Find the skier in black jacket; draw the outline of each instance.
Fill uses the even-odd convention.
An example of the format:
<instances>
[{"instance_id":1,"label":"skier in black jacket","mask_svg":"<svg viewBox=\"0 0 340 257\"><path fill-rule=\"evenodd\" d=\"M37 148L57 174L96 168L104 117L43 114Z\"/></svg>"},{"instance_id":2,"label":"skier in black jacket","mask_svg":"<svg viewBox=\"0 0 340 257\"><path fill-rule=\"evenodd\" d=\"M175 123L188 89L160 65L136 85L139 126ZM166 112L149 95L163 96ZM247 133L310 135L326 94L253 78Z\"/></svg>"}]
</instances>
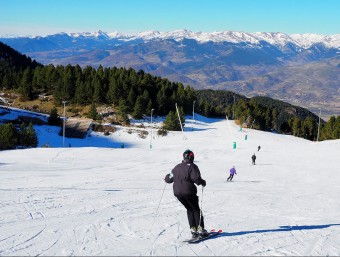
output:
<instances>
[{"instance_id":1,"label":"skier in black jacket","mask_svg":"<svg viewBox=\"0 0 340 257\"><path fill-rule=\"evenodd\" d=\"M255 165L256 156L255 153L254 153L251 158L252 158L252 164Z\"/></svg>"},{"instance_id":2,"label":"skier in black jacket","mask_svg":"<svg viewBox=\"0 0 340 257\"><path fill-rule=\"evenodd\" d=\"M206 181L201 178L200 171L197 165L193 164L194 158L194 153L190 150L186 150L183 154L183 161L179 164L174 167L170 174L165 175L165 183L173 183L173 188L174 194L181 203L183 204L187 211L187 215L191 232L193 237L203 237L208 234L204 227L204 219L199 206L199 200L197 194L197 190L196 185L202 185L204 188L206 185Z\"/></svg>"}]
</instances>

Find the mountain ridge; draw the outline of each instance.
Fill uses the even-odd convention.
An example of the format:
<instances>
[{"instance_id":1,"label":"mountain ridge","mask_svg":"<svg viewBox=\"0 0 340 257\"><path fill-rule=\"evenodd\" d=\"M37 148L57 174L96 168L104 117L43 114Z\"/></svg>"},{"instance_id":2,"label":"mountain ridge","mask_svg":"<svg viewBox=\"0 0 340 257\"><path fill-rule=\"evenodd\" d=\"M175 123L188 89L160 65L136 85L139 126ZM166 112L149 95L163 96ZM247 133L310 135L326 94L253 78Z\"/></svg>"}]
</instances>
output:
<instances>
[{"instance_id":1,"label":"mountain ridge","mask_svg":"<svg viewBox=\"0 0 340 257\"><path fill-rule=\"evenodd\" d=\"M251 33L239 31L225 30L227 31L203 32L195 32L185 29L177 30L166 32L155 30L151 30L128 34L116 31L114 32L104 32L100 30L93 32L68 33L62 32L44 36L30 36L8 35L0 35L0 38L9 38L13 39L20 38L28 38L32 39L47 38L67 35L68 36L74 39L85 38L90 39L111 40L115 39L125 41L131 41L141 39L145 40L166 39L173 39L177 41L183 40L184 38L189 39L193 39L199 42L230 42L234 43L247 42L253 44L259 44L260 41L264 41L277 46L283 46L289 43L293 43L298 46L305 49L314 44L322 43L329 47L337 48L340 49L340 34L326 35L309 33L297 34L288 34L280 32L257 32Z\"/></svg>"}]
</instances>

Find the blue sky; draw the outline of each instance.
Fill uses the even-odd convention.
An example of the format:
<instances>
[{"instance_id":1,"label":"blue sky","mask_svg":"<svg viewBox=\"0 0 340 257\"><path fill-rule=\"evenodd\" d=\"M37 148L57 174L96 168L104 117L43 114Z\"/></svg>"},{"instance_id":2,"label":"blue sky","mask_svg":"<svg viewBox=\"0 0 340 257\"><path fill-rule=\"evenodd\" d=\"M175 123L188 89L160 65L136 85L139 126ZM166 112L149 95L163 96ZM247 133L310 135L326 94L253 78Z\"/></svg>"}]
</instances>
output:
<instances>
[{"instance_id":1,"label":"blue sky","mask_svg":"<svg viewBox=\"0 0 340 257\"><path fill-rule=\"evenodd\" d=\"M0 34L39 35L44 35L62 32L92 32L100 30L107 32L119 31L125 33L131 33L149 30L170 31L181 29L187 29L195 32L199 31L208 32L229 30L249 32L281 32L289 34L298 33L314 33L327 35L334 34L340 34L340 0L0 0Z\"/></svg>"}]
</instances>

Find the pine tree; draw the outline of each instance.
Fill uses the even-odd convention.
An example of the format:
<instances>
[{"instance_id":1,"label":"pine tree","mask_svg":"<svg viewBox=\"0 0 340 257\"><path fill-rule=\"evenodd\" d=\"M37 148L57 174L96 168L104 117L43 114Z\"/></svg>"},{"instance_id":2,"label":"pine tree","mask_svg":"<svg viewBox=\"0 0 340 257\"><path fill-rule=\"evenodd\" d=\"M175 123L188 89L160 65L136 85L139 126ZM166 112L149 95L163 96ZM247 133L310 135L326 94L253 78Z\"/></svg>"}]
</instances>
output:
<instances>
[{"instance_id":1,"label":"pine tree","mask_svg":"<svg viewBox=\"0 0 340 257\"><path fill-rule=\"evenodd\" d=\"M9 123L9 124L0 125L0 150L13 149L16 147L17 141L17 133L15 128L13 124Z\"/></svg>"},{"instance_id":2,"label":"pine tree","mask_svg":"<svg viewBox=\"0 0 340 257\"><path fill-rule=\"evenodd\" d=\"M163 85L159 91L158 91L156 99L158 108L157 109L160 115L164 115L166 113L167 107L167 97L165 93L165 92Z\"/></svg>"},{"instance_id":3,"label":"pine tree","mask_svg":"<svg viewBox=\"0 0 340 257\"><path fill-rule=\"evenodd\" d=\"M334 124L334 130L333 128L332 138L335 139L340 139L340 116L337 116Z\"/></svg>"},{"instance_id":4,"label":"pine tree","mask_svg":"<svg viewBox=\"0 0 340 257\"><path fill-rule=\"evenodd\" d=\"M32 100L33 96L32 79L32 73L30 68L27 68L24 72L24 73L20 82L20 91L23 100Z\"/></svg>"},{"instance_id":5,"label":"pine tree","mask_svg":"<svg viewBox=\"0 0 340 257\"><path fill-rule=\"evenodd\" d=\"M203 112L204 116L209 117L211 109L211 105L207 102L204 102L203 105L203 109L204 107Z\"/></svg>"},{"instance_id":6,"label":"pine tree","mask_svg":"<svg viewBox=\"0 0 340 257\"><path fill-rule=\"evenodd\" d=\"M292 131L294 136L300 137L302 133L301 130L301 121L298 117L294 117L292 121Z\"/></svg>"},{"instance_id":7,"label":"pine tree","mask_svg":"<svg viewBox=\"0 0 340 257\"><path fill-rule=\"evenodd\" d=\"M180 124L176 115L173 111L170 111L167 116L163 124L163 129L173 131L180 131L181 129Z\"/></svg>"},{"instance_id":8,"label":"pine tree","mask_svg":"<svg viewBox=\"0 0 340 257\"><path fill-rule=\"evenodd\" d=\"M136 119L141 119L143 116L143 112L142 97L140 96L138 96L135 104L134 109L132 116Z\"/></svg>"},{"instance_id":9,"label":"pine tree","mask_svg":"<svg viewBox=\"0 0 340 257\"><path fill-rule=\"evenodd\" d=\"M58 114L57 108L55 107L51 109L50 115L48 119L48 124L54 126L60 126L61 124L61 120Z\"/></svg>"},{"instance_id":10,"label":"pine tree","mask_svg":"<svg viewBox=\"0 0 340 257\"><path fill-rule=\"evenodd\" d=\"M152 109L153 105L151 100L150 98L146 108L146 113L149 114L150 113L151 115L151 111L153 108Z\"/></svg>"},{"instance_id":11,"label":"pine tree","mask_svg":"<svg viewBox=\"0 0 340 257\"><path fill-rule=\"evenodd\" d=\"M232 105L227 105L226 111L225 111L228 118L229 119L231 119L233 114L233 112Z\"/></svg>"},{"instance_id":12,"label":"pine tree","mask_svg":"<svg viewBox=\"0 0 340 257\"><path fill-rule=\"evenodd\" d=\"M32 123L30 123L26 131L27 140L27 144L26 147L37 147L38 145L38 138L35 130Z\"/></svg>"},{"instance_id":13,"label":"pine tree","mask_svg":"<svg viewBox=\"0 0 340 257\"><path fill-rule=\"evenodd\" d=\"M275 107L272 111L272 127L275 131L279 131L278 124L278 113Z\"/></svg>"},{"instance_id":14,"label":"pine tree","mask_svg":"<svg viewBox=\"0 0 340 257\"><path fill-rule=\"evenodd\" d=\"M176 112L170 111L165 120L163 125L163 129L173 131L181 131L181 125ZM184 116L184 112L182 107L180 107L179 110L180 117L182 124L183 128L184 126L185 119Z\"/></svg>"},{"instance_id":15,"label":"pine tree","mask_svg":"<svg viewBox=\"0 0 340 257\"><path fill-rule=\"evenodd\" d=\"M119 100L117 84L116 79L113 77L111 77L109 84L109 88L106 95L107 102L110 104L119 104Z\"/></svg>"},{"instance_id":16,"label":"pine tree","mask_svg":"<svg viewBox=\"0 0 340 257\"><path fill-rule=\"evenodd\" d=\"M100 80L98 76L95 76L92 81L92 84L94 89L93 89L94 91L93 96L93 100L95 103L99 103L102 102L102 93L103 95L102 90Z\"/></svg>"},{"instance_id":17,"label":"pine tree","mask_svg":"<svg viewBox=\"0 0 340 257\"><path fill-rule=\"evenodd\" d=\"M135 92L133 88L133 86L130 90L129 95L128 93L127 101L128 105L132 110L132 108L135 104L136 100L137 97Z\"/></svg>"},{"instance_id":18,"label":"pine tree","mask_svg":"<svg viewBox=\"0 0 340 257\"><path fill-rule=\"evenodd\" d=\"M128 111L127 105L125 99L121 98L120 100L119 98L118 110L119 108L119 113L122 114L126 114L127 116L127 109Z\"/></svg>"},{"instance_id":19,"label":"pine tree","mask_svg":"<svg viewBox=\"0 0 340 257\"><path fill-rule=\"evenodd\" d=\"M305 138L310 140L314 140L316 136L316 125L313 121L311 117L307 117L302 123L302 133L304 137Z\"/></svg>"},{"instance_id":20,"label":"pine tree","mask_svg":"<svg viewBox=\"0 0 340 257\"><path fill-rule=\"evenodd\" d=\"M22 123L19 130L17 134L17 145L21 146L21 147L25 148L27 144L27 131L26 126L24 122L22 122Z\"/></svg>"},{"instance_id":21,"label":"pine tree","mask_svg":"<svg viewBox=\"0 0 340 257\"><path fill-rule=\"evenodd\" d=\"M80 80L77 80L76 83L75 101L75 102L81 105L84 105L87 101L85 91L85 87L84 83Z\"/></svg>"},{"instance_id":22,"label":"pine tree","mask_svg":"<svg viewBox=\"0 0 340 257\"><path fill-rule=\"evenodd\" d=\"M99 115L97 111L95 103L93 102L90 107L89 113L88 114L88 118L95 120L99 119Z\"/></svg>"}]
</instances>

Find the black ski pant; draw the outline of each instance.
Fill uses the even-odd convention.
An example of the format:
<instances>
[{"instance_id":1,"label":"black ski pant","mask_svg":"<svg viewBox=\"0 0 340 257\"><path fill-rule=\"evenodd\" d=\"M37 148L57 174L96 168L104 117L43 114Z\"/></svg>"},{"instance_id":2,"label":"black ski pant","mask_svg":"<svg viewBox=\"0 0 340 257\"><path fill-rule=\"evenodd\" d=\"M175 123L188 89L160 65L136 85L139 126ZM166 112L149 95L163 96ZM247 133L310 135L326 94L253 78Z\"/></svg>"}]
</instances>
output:
<instances>
[{"instance_id":1,"label":"black ski pant","mask_svg":"<svg viewBox=\"0 0 340 257\"><path fill-rule=\"evenodd\" d=\"M201 216L201 222L199 222L200 217L200 213L199 200L197 195L184 195L180 196L177 196L177 199L183 204L187 211L187 215L190 228L195 227L202 226L200 227L204 228L204 222L203 213Z\"/></svg>"},{"instance_id":2,"label":"black ski pant","mask_svg":"<svg viewBox=\"0 0 340 257\"><path fill-rule=\"evenodd\" d=\"M230 174L230 175L227 179L227 181L231 180L230 181L232 180L234 175L232 174Z\"/></svg>"}]
</instances>

